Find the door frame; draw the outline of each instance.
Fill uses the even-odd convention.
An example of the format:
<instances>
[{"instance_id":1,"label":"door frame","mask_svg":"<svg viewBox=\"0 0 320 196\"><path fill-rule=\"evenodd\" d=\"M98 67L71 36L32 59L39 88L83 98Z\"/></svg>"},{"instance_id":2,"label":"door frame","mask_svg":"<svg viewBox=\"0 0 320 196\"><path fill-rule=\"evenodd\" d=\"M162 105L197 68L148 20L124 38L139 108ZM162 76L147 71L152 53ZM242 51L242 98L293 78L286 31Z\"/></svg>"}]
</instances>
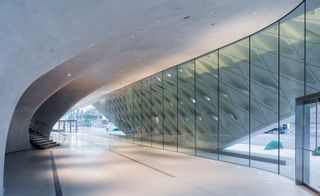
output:
<instances>
[{"instance_id":1,"label":"door frame","mask_svg":"<svg viewBox=\"0 0 320 196\"><path fill-rule=\"evenodd\" d=\"M320 92L296 98L295 121L296 124L295 127L295 181L297 185L302 185L306 187L316 193L320 195L320 192L305 182L306 177L310 172L309 163L307 167L306 162L310 162L310 153L303 149L310 141L309 131L305 131L310 129L310 107L306 107L310 104L320 102Z\"/></svg>"}]
</instances>

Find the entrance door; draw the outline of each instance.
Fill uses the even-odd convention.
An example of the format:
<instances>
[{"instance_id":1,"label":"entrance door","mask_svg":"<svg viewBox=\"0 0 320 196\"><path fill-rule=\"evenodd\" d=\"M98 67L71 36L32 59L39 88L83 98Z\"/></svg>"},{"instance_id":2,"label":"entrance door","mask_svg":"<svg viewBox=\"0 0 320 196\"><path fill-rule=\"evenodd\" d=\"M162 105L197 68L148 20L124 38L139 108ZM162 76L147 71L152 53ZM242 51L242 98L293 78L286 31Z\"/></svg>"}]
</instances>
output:
<instances>
[{"instance_id":1,"label":"entrance door","mask_svg":"<svg viewBox=\"0 0 320 196\"><path fill-rule=\"evenodd\" d=\"M320 194L320 102L320 94L314 94L303 97L297 99L296 106L296 180L297 184L302 184L306 186L316 192Z\"/></svg>"}]
</instances>

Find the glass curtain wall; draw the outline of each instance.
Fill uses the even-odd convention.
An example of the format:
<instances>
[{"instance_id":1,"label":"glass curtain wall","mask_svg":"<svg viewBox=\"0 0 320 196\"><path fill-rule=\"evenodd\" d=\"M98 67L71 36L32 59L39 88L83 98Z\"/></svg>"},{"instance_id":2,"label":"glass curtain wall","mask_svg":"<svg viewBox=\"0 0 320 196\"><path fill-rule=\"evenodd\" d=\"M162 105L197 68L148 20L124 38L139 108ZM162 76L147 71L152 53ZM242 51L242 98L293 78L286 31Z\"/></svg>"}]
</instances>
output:
<instances>
[{"instance_id":1,"label":"glass curtain wall","mask_svg":"<svg viewBox=\"0 0 320 196\"><path fill-rule=\"evenodd\" d=\"M177 68L175 67L164 71L163 74L163 103L164 107L163 112L163 118L164 144L164 149L173 151L177 151L178 149L178 113L177 115L178 109L177 100L178 90L177 85L178 87L177 80Z\"/></svg>"},{"instance_id":2,"label":"glass curtain wall","mask_svg":"<svg viewBox=\"0 0 320 196\"><path fill-rule=\"evenodd\" d=\"M142 80L141 101L141 105L142 109L141 114L141 130L142 144L146 146L151 146L151 131L152 133L151 126L151 115L152 111L151 102L150 83L150 77L149 77Z\"/></svg>"},{"instance_id":3,"label":"glass curtain wall","mask_svg":"<svg viewBox=\"0 0 320 196\"><path fill-rule=\"evenodd\" d=\"M151 104L152 112L151 117L152 117L151 121L152 127L152 147L163 149L164 130L163 125L163 112L164 108L163 101L163 73L158 73L152 76L151 77Z\"/></svg>"},{"instance_id":4,"label":"glass curtain wall","mask_svg":"<svg viewBox=\"0 0 320 196\"><path fill-rule=\"evenodd\" d=\"M134 128L134 143L139 144L141 144L142 139L141 128L141 124L142 108L141 99L142 101L141 92L142 88L141 81L139 81L133 84L133 112L134 122L133 120Z\"/></svg>"},{"instance_id":5,"label":"glass curtain wall","mask_svg":"<svg viewBox=\"0 0 320 196\"><path fill-rule=\"evenodd\" d=\"M194 68L194 61L192 61L182 64L178 66L178 77L177 75L178 81L178 151L190 154L195 154L195 102L196 104L194 90L195 85L194 76L195 69Z\"/></svg>"},{"instance_id":6,"label":"glass curtain wall","mask_svg":"<svg viewBox=\"0 0 320 196\"><path fill-rule=\"evenodd\" d=\"M223 48L219 52L219 130L219 139L220 159L226 161L237 163L245 165L249 165L249 108L250 110L249 103L249 38L242 40Z\"/></svg>"},{"instance_id":7,"label":"glass curtain wall","mask_svg":"<svg viewBox=\"0 0 320 196\"><path fill-rule=\"evenodd\" d=\"M320 27L320 0L314 0L310 1L306 1L306 94L316 93L320 91L320 77L319 79L320 73Z\"/></svg>"},{"instance_id":8,"label":"glass curtain wall","mask_svg":"<svg viewBox=\"0 0 320 196\"><path fill-rule=\"evenodd\" d=\"M279 69L280 87L279 85L280 93L280 125L281 131L279 128L281 146L280 147L280 160L284 160L286 164L280 164L280 173L291 178L295 175L295 159L294 155L295 149L295 100L296 98L304 95L304 80L305 82L304 62L304 4L303 4L280 21L280 49L279 53L280 59Z\"/></svg>"},{"instance_id":9,"label":"glass curtain wall","mask_svg":"<svg viewBox=\"0 0 320 196\"><path fill-rule=\"evenodd\" d=\"M119 126L120 130L125 134L123 135L121 135L121 139L126 140L126 131L125 116L126 110L125 105L126 101L125 100L126 98L124 93L125 89L125 88L121 89L119 91L118 108L119 112L120 110L119 115Z\"/></svg>"},{"instance_id":10,"label":"glass curtain wall","mask_svg":"<svg viewBox=\"0 0 320 196\"><path fill-rule=\"evenodd\" d=\"M214 52L196 59L196 73L195 77L196 85L196 96L195 101L196 99L196 155L210 158L214 159L218 159L218 106L218 52Z\"/></svg>"},{"instance_id":11,"label":"glass curtain wall","mask_svg":"<svg viewBox=\"0 0 320 196\"><path fill-rule=\"evenodd\" d=\"M100 102L105 104L105 113L107 118L125 130L127 141L154 147L191 154L259 168L294 178L295 156L295 98L307 94L320 91L320 0L309 0L303 2L295 9L280 20L268 27L248 37L212 52L173 67L153 75L126 87L124 91L119 90L104 96ZM119 106L119 102L125 102Z\"/></svg>"},{"instance_id":12,"label":"glass curtain wall","mask_svg":"<svg viewBox=\"0 0 320 196\"><path fill-rule=\"evenodd\" d=\"M125 87L126 97L126 108L127 108L125 117L126 125L126 138L127 142L132 143L133 143L134 139L134 122L133 113L134 115L133 106L133 85L128 85L130 86Z\"/></svg>"},{"instance_id":13,"label":"glass curtain wall","mask_svg":"<svg viewBox=\"0 0 320 196\"><path fill-rule=\"evenodd\" d=\"M251 166L275 172L278 172L279 155L279 151L278 147L279 143L278 122L279 115L278 114L279 107L278 106L279 89L278 70L279 69L278 62L279 59L278 54L278 48L279 44L278 39L278 25L276 24L252 36L250 40L250 60L251 64L250 69L250 113L251 161ZM282 160L279 164L283 164Z\"/></svg>"}]
</instances>

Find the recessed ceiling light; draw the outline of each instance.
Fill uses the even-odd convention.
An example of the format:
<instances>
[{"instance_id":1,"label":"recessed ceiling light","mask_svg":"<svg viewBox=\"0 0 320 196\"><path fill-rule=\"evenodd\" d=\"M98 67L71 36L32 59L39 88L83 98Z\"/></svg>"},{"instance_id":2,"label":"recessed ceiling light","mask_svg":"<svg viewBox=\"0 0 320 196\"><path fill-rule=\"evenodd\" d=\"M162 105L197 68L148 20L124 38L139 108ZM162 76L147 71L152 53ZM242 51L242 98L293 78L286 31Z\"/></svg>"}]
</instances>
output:
<instances>
[{"instance_id":1,"label":"recessed ceiling light","mask_svg":"<svg viewBox=\"0 0 320 196\"><path fill-rule=\"evenodd\" d=\"M70 77L71 77L71 73L68 73L67 76Z\"/></svg>"}]
</instances>

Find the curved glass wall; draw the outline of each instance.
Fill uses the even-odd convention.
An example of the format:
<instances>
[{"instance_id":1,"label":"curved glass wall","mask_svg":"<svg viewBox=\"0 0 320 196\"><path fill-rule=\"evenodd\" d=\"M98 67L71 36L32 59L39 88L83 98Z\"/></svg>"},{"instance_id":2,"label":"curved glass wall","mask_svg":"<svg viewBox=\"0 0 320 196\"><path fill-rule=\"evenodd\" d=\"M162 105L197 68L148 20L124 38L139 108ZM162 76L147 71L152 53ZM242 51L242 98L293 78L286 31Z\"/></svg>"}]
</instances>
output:
<instances>
[{"instance_id":1,"label":"curved glass wall","mask_svg":"<svg viewBox=\"0 0 320 196\"><path fill-rule=\"evenodd\" d=\"M151 111L152 109L151 114L152 138L151 143L152 141L152 147L163 149L164 130L163 125L163 108L164 110L163 103L163 73L159 73L152 76L151 77Z\"/></svg>"},{"instance_id":2,"label":"curved glass wall","mask_svg":"<svg viewBox=\"0 0 320 196\"><path fill-rule=\"evenodd\" d=\"M177 151L178 147L178 113L177 115L178 110L177 99L178 101L177 93L178 95L177 72L177 68L175 67L167 70L163 71L163 100L162 102L164 106L163 111L163 124L164 140L163 138L164 145L164 149L173 151Z\"/></svg>"},{"instance_id":3,"label":"curved glass wall","mask_svg":"<svg viewBox=\"0 0 320 196\"><path fill-rule=\"evenodd\" d=\"M141 94L142 88L141 81L139 81L133 84L133 119L134 119L133 123L134 143L139 144L143 143L142 142L141 126L142 126L141 120L142 114L142 106L141 102L142 98ZM113 123L116 125L118 124Z\"/></svg>"},{"instance_id":4,"label":"curved glass wall","mask_svg":"<svg viewBox=\"0 0 320 196\"><path fill-rule=\"evenodd\" d=\"M196 148L196 155L210 158L214 159L218 159L218 114L218 72L218 52L214 52L196 59L195 87L196 95L195 93L196 107Z\"/></svg>"},{"instance_id":5,"label":"curved glass wall","mask_svg":"<svg viewBox=\"0 0 320 196\"><path fill-rule=\"evenodd\" d=\"M177 77L178 79L178 151L190 154L195 154L195 102L196 104L194 93L194 84L195 86L194 77L194 61L190 61L182 64L177 67L178 73Z\"/></svg>"},{"instance_id":6,"label":"curved glass wall","mask_svg":"<svg viewBox=\"0 0 320 196\"><path fill-rule=\"evenodd\" d=\"M151 93L150 89L151 85L150 81L150 77L143 79L142 81L141 100L141 105L142 109L141 114L141 130L142 144L146 146L151 146L151 122L152 120L151 115L152 111L151 102Z\"/></svg>"},{"instance_id":7,"label":"curved glass wall","mask_svg":"<svg viewBox=\"0 0 320 196\"><path fill-rule=\"evenodd\" d=\"M294 10L280 20L266 28L250 36L207 54L196 58L163 71L107 95L103 97L104 109L107 117L123 130L125 130L127 141L154 147L196 155L254 167L270 171L294 178L295 174L295 98L301 96L320 91L320 0L308 0L303 2Z\"/></svg>"},{"instance_id":8,"label":"curved glass wall","mask_svg":"<svg viewBox=\"0 0 320 196\"><path fill-rule=\"evenodd\" d=\"M219 149L220 159L226 161L237 163L245 165L249 165L249 86L249 39L247 38L237 42L219 50Z\"/></svg>"},{"instance_id":9,"label":"curved glass wall","mask_svg":"<svg viewBox=\"0 0 320 196\"><path fill-rule=\"evenodd\" d=\"M291 175L295 173L295 161L294 157L295 143L295 100L296 98L304 95L305 88L304 87L305 80L304 51L304 4L303 4L281 20L279 25L280 33L280 49L279 53L280 59L279 69L280 109L280 128L287 129L284 134L280 134L280 141L283 147L280 150L280 159L285 161L285 164L280 165L280 173L287 176L292 177Z\"/></svg>"},{"instance_id":10,"label":"curved glass wall","mask_svg":"<svg viewBox=\"0 0 320 196\"><path fill-rule=\"evenodd\" d=\"M277 144L279 143L279 134L276 130L271 134L266 134L267 131L279 129L278 120L279 117L278 112L279 109L278 104L279 97L278 62L278 25L276 24L250 37L250 82L250 145L251 166L264 169L275 172L278 172L279 153ZM276 145L275 149L265 150L265 145L269 143L273 143Z\"/></svg>"}]
</instances>

